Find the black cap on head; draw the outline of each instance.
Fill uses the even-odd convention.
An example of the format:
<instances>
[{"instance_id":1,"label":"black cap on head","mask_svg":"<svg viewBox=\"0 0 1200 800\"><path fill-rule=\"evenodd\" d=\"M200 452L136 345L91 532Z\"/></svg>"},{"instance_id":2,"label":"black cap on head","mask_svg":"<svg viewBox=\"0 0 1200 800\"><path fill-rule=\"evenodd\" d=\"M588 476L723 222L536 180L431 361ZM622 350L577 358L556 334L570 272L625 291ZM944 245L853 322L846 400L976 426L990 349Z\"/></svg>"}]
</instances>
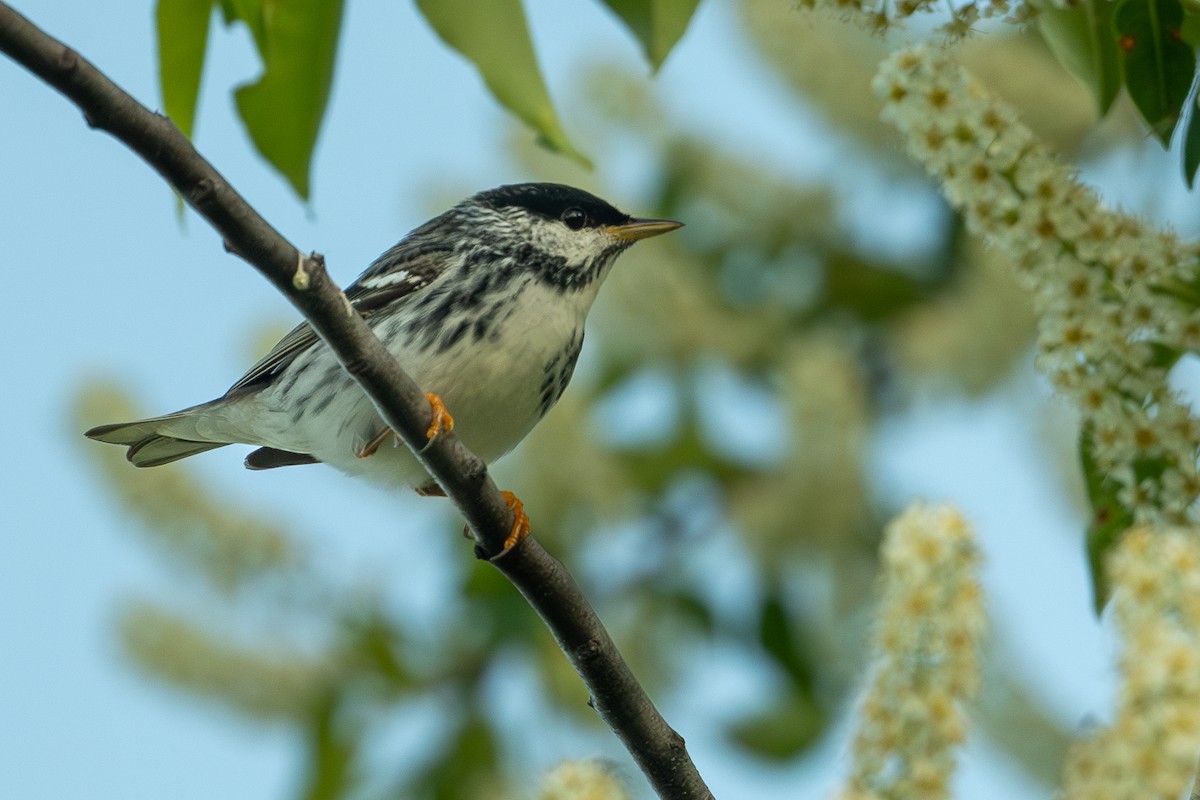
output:
<instances>
[{"instance_id":1,"label":"black cap on head","mask_svg":"<svg viewBox=\"0 0 1200 800\"><path fill-rule=\"evenodd\" d=\"M473 199L498 209L509 207L519 207L549 219L562 219L564 212L575 208L584 212L587 227L620 225L630 221L632 217L621 212L603 200L585 191L562 184L550 183L522 183L503 186L480 193Z\"/></svg>"}]
</instances>

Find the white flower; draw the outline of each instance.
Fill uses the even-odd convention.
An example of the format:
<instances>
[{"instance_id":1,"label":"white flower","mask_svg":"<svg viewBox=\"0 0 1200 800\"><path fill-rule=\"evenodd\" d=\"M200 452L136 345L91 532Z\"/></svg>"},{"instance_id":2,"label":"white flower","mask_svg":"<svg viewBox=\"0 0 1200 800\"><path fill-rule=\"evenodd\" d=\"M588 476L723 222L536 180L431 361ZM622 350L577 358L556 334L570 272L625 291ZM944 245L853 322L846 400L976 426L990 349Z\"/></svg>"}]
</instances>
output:
<instances>
[{"instance_id":1,"label":"white flower","mask_svg":"<svg viewBox=\"0 0 1200 800\"><path fill-rule=\"evenodd\" d=\"M900 52L883 64L874 84L885 102L884 116L906 135L911 153L939 181L949 202L964 213L968 227L1008 254L1020 265L1022 282L1032 290L1039 321L1038 366L1049 374L1056 388L1076 401L1093 436L1097 462L1121 483L1121 499L1140 521L1185 520L1200 491L1195 479L1199 439L1181 436L1180 418L1192 416L1166 384L1171 360L1163 354L1195 350L1200 343L1200 297L1191 289L1197 270L1196 246L1184 246L1171 232L1153 230L1139 220L1106 209L1092 190L1080 183L1072 170L1056 161L1019 120L1011 108L987 92L943 53L922 47ZM1136 462L1153 466L1138 477L1130 467Z\"/></svg>"}]
</instances>

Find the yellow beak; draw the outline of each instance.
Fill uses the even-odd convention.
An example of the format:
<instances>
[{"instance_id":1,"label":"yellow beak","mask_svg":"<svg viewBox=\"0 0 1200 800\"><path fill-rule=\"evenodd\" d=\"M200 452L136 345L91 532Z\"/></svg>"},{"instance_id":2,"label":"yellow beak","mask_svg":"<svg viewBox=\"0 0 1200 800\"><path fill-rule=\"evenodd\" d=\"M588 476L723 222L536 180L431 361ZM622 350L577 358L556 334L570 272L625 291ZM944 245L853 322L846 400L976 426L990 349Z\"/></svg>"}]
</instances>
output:
<instances>
[{"instance_id":1,"label":"yellow beak","mask_svg":"<svg viewBox=\"0 0 1200 800\"><path fill-rule=\"evenodd\" d=\"M655 219L634 219L622 224L607 227L606 231L618 238L629 241L635 241L663 234L682 227L683 223L671 220Z\"/></svg>"}]
</instances>

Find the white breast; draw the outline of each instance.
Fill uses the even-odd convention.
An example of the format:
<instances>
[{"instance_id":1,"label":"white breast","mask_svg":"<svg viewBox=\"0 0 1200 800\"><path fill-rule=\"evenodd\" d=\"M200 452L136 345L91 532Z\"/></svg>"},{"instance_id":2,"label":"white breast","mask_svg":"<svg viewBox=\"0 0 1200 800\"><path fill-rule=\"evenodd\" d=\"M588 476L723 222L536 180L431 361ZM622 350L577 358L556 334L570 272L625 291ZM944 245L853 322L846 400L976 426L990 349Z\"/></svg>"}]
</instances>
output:
<instances>
[{"instance_id":1,"label":"white breast","mask_svg":"<svg viewBox=\"0 0 1200 800\"><path fill-rule=\"evenodd\" d=\"M527 281L507 317L497 316L493 335L479 340L469 334L444 351L394 352L400 364L424 391L437 393L455 420L455 431L469 449L489 464L516 446L540 419L547 366L579 339L595 291L564 295L531 279ZM290 430L288 438L312 441L311 454L346 473L368 477L387 484L415 485L424 483L428 476L404 446L394 447L388 441L369 458L358 458L356 453L385 426L366 396L356 393L336 403L318 418L305 418L300 424L309 431ZM332 437L334 425L342 432Z\"/></svg>"},{"instance_id":2,"label":"white breast","mask_svg":"<svg viewBox=\"0 0 1200 800\"><path fill-rule=\"evenodd\" d=\"M508 317L497 319L495 337L476 342L468 336L448 350L413 364L402 363L422 387L440 395L455 418L456 430L470 449L489 463L512 449L540 419L541 389L548 365L579 337L590 302L584 305L530 279Z\"/></svg>"}]
</instances>

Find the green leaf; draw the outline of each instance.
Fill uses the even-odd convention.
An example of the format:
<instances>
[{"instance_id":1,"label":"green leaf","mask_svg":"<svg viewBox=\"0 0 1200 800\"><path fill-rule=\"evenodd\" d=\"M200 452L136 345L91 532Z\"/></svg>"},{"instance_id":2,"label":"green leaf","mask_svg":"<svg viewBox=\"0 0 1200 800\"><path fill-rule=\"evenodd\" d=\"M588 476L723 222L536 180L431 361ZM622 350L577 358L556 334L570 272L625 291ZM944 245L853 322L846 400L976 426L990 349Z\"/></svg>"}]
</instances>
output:
<instances>
[{"instance_id":1,"label":"green leaf","mask_svg":"<svg viewBox=\"0 0 1200 800\"><path fill-rule=\"evenodd\" d=\"M257 82L240 87L236 93L237 107L251 137L260 153L281 172L300 196L307 199L310 191L311 159L330 93L343 8L343 0L262 0L260 19L256 24L248 21L251 31L262 31L255 37L264 65L264 73ZM231 3L235 10L253 7L247 3Z\"/></svg>"},{"instance_id":2,"label":"green leaf","mask_svg":"<svg viewBox=\"0 0 1200 800\"><path fill-rule=\"evenodd\" d=\"M1189 188L1193 187L1197 172L1200 167L1200 108L1197 104L1200 99L1194 91L1187 104L1188 108L1187 120L1183 136L1183 148L1182 159L1185 179Z\"/></svg>"},{"instance_id":3,"label":"green leaf","mask_svg":"<svg viewBox=\"0 0 1200 800\"><path fill-rule=\"evenodd\" d=\"M228 26L240 21L247 25L247 26L261 52L264 37L262 4L265 0L217 0L222 11L224 23Z\"/></svg>"},{"instance_id":4,"label":"green leaf","mask_svg":"<svg viewBox=\"0 0 1200 800\"><path fill-rule=\"evenodd\" d=\"M605 4L620 17L641 43L646 56L655 70L660 67L672 49L685 32L700 0L604 0Z\"/></svg>"},{"instance_id":5,"label":"green leaf","mask_svg":"<svg viewBox=\"0 0 1200 800\"><path fill-rule=\"evenodd\" d=\"M1099 469L1094 457L1093 426L1088 422L1081 431L1079 447L1080 459L1088 499L1092 514L1092 518L1086 530L1086 545L1090 574L1092 580L1094 609L1098 616L1109 598L1109 590L1105 570L1107 555L1122 533L1132 525L1134 515L1119 502L1117 494L1119 487L1106 473Z\"/></svg>"},{"instance_id":6,"label":"green leaf","mask_svg":"<svg viewBox=\"0 0 1200 800\"><path fill-rule=\"evenodd\" d=\"M1047 2L1039 7L1038 22L1040 33L1061 63L1091 90L1101 117L1108 112L1120 88L1121 80L1118 49L1112 30L1111 16L1114 3L1110 0L1082 0L1064 7Z\"/></svg>"},{"instance_id":7,"label":"green leaf","mask_svg":"<svg viewBox=\"0 0 1200 800\"><path fill-rule=\"evenodd\" d=\"M538 133L542 143L590 168L589 160L573 147L560 126L540 71L520 0L493 0L483 3L466 0L417 0L417 6L442 40L474 64L488 88L498 101Z\"/></svg>"},{"instance_id":8,"label":"green leaf","mask_svg":"<svg viewBox=\"0 0 1200 800\"><path fill-rule=\"evenodd\" d=\"M164 111L187 137L192 137L213 4L213 0L159 0L156 9L156 22L158 43L159 71Z\"/></svg>"},{"instance_id":9,"label":"green leaf","mask_svg":"<svg viewBox=\"0 0 1200 800\"><path fill-rule=\"evenodd\" d=\"M1183 10L1179 0L1124 0L1117 5L1113 15L1113 28L1120 54L1124 84L1140 113L1164 146L1169 146L1170 140L1190 92L1196 64L1195 53L1182 39Z\"/></svg>"}]
</instances>

